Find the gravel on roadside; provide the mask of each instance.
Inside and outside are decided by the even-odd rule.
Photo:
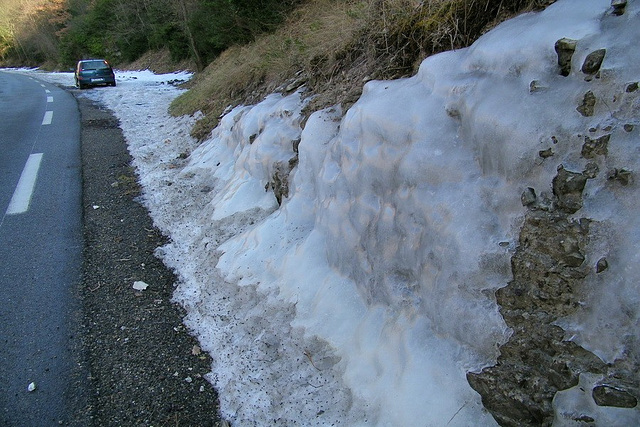
[[[91,391],[86,415],[95,426],[213,426],[227,425],[219,418],[217,393],[203,376],[210,370],[211,360],[182,324],[183,310],[171,300],[177,278],[154,255],[154,250],[166,242],[165,237],[154,227],[146,209],[139,203],[140,189],[118,121],[109,110],[81,96],[77,96],[82,121],[83,217],[84,248],[83,275],[80,291],[83,309],[82,330],[84,354],[90,373],[88,384]]]

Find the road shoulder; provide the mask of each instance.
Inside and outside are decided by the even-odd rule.
[[[95,425],[148,425],[219,426],[217,397],[213,388],[203,377],[210,369],[210,358],[200,351],[197,342],[182,325],[183,309],[170,301],[177,278],[154,255],[155,249],[167,241],[154,226],[146,210],[138,201],[140,190],[123,135],[117,120],[110,111],[78,95],[82,124],[83,206],[83,231],[85,244],[81,290],[84,318],[83,342],[91,372],[91,382],[94,398],[93,419]],[[145,290],[134,290],[136,281],[149,285]]]

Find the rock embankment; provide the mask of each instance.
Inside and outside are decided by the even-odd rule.
[[[566,337],[566,333],[557,323],[583,309],[586,283],[595,275],[604,276],[616,273],[605,255],[598,256],[591,247],[598,231],[607,228],[596,220],[582,214],[585,188],[590,180],[598,180],[600,191],[623,192],[634,185],[634,172],[624,165],[612,166],[608,158],[610,143],[636,130],[633,121],[635,107],[640,99],[637,82],[618,83],[603,76],[602,66],[609,53],[604,49],[597,49],[587,55],[579,71],[572,69],[573,55],[581,41],[564,38],[556,43],[559,73],[569,79],[580,78],[594,86],[582,95],[576,94],[581,101],[575,111],[586,118],[597,117],[597,107],[611,101],[598,96],[607,92],[598,85],[615,85],[612,104],[618,101],[615,108],[601,125],[585,130],[583,138],[574,137],[573,154],[581,159],[584,169],[571,171],[560,163],[551,184],[552,193],[538,195],[533,187],[526,189],[521,196],[522,204],[528,208],[520,233],[518,245],[511,261],[513,280],[496,294],[501,313],[513,333],[509,341],[501,347],[496,365],[466,376],[472,387],[482,395],[483,403],[499,423],[506,426],[551,425],[554,421],[553,399],[558,392],[579,385],[584,389],[582,374],[596,379],[583,392],[597,407],[636,408],[640,397],[640,358],[630,350],[612,363],[605,363],[602,359]],[[568,415],[569,421],[590,424],[597,421],[586,411]],[[611,17],[624,16],[626,1],[613,0]],[[540,151],[541,162],[554,161],[554,148]]]

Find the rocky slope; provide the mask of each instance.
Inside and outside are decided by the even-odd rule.
[[[635,172],[619,159],[613,162],[608,158],[609,145],[628,139],[637,140],[638,110],[640,95],[637,82],[616,81],[611,70],[601,68],[604,57],[615,63],[611,55],[624,55],[624,50],[609,52],[605,49],[594,50],[585,59],[578,72],[572,72],[572,57],[581,40],[560,39],[556,45],[559,72],[571,79],[584,79],[590,86],[576,106],[576,111],[586,118],[596,117],[601,122],[584,130],[583,135],[559,135],[553,137],[552,144],[539,152],[540,162],[553,162],[558,138],[570,138],[568,151],[581,158],[583,170],[568,170],[560,163],[550,185],[552,192],[538,196],[535,189],[529,187],[522,195],[522,202],[528,209],[520,234],[517,249],[511,261],[513,280],[496,293],[500,311],[513,334],[507,343],[500,347],[500,356],[495,366],[484,369],[481,373],[468,373],[468,381],[483,397],[483,402],[502,426],[549,425],[554,421],[554,398],[557,392],[578,386],[586,401],[590,401],[599,407],[620,408],[636,408],[640,394],[640,361],[637,338],[630,336],[626,337],[628,348],[620,357],[609,363],[570,339],[560,325],[561,321],[585,309],[593,281],[604,287],[614,285],[608,283],[622,266],[608,260],[606,251],[597,243],[608,230],[606,222],[591,218],[583,213],[583,193],[589,181],[594,180],[603,192],[610,192],[619,197],[630,197],[635,185]],[[624,19],[626,2],[614,0],[610,16],[603,19],[604,31],[616,25],[615,19]],[[564,413],[564,422],[571,420],[580,424],[591,424],[595,419],[583,412]],[[610,420],[618,426],[624,420],[614,418]],[[536,82],[532,82],[531,90],[536,91]],[[591,380],[581,382],[580,376]],[[631,322],[634,315],[627,313]]]

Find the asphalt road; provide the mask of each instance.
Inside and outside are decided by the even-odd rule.
[[[0,305],[0,426],[18,426],[71,425],[84,402],[83,378],[87,377],[78,355],[79,340],[76,329],[81,308],[77,292],[81,277],[82,247],[81,165],[80,154],[80,123],[77,103],[72,95],[58,87],[17,74],[0,72],[0,291],[2,295]]]
[[[86,99],[78,89],[47,84],[19,74],[0,72],[0,427],[45,426],[224,426],[218,415],[218,396],[205,378],[212,361],[182,324],[183,310],[171,300],[177,278],[154,255],[154,250],[166,242],[139,201],[141,194],[119,122],[109,110]],[[151,285],[141,293],[131,287],[136,279]]]

